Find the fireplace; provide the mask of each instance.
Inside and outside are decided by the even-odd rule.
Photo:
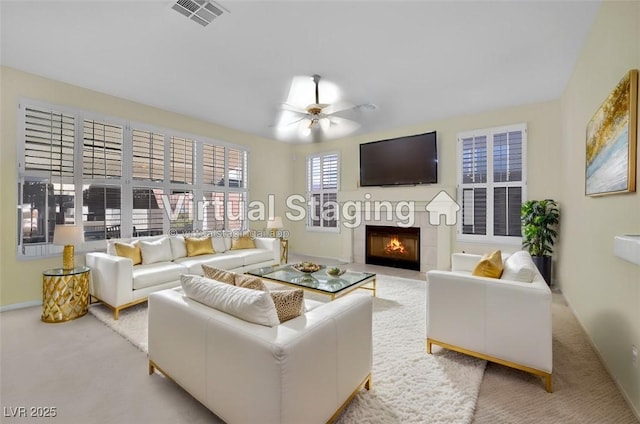
[[[365,263],[379,265],[415,270],[420,270],[420,228],[414,227],[405,228],[401,227],[366,225],[365,232]]]

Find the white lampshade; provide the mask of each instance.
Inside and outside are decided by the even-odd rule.
[[[73,245],[80,244],[84,242],[84,236],[83,232],[82,227],[73,225],[56,225],[54,230],[54,234],[53,243],[56,245]]]
[[[267,221],[267,228],[270,229],[278,229],[283,228],[283,224],[282,217],[277,216]]]

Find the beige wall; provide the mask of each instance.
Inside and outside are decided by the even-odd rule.
[[[341,191],[338,200],[364,200],[366,193],[371,194],[371,200],[408,201],[422,202],[421,207],[443,189],[451,195],[456,197],[456,142],[457,134],[464,131],[526,122],[528,126],[528,198],[559,198],[561,193],[560,175],[561,169],[561,159],[558,153],[562,138],[562,130],[560,116],[560,102],[556,100],[433,122],[363,137],[354,137],[311,145],[294,145],[294,190],[298,193],[305,193],[305,158],[309,153],[318,152],[339,151],[341,155]],[[387,188],[359,188],[359,143],[432,131],[438,131],[439,184],[411,187]],[[340,234],[312,232],[306,231],[302,222],[292,224],[291,250],[299,253],[350,260],[351,252],[351,231],[342,229]],[[450,230],[451,236],[451,245],[454,251],[485,252],[489,246],[473,243],[456,243],[454,226]],[[518,246],[497,246],[512,251]]]
[[[562,291],[613,375],[640,417],[640,369],[631,366],[631,345],[640,346],[640,267],[613,256],[613,239],[616,234],[640,234],[640,193],[612,195],[601,197],[588,197],[584,195],[585,128],[592,115],[628,70],[640,68],[640,2],[603,2],[561,101],[564,136],[562,140],[562,178],[563,184],[561,241],[559,268],[559,280]]]
[[[291,173],[289,167],[277,166],[283,157],[290,157],[290,145],[260,138],[244,133],[107,95],[32,75],[2,66],[0,70],[1,115],[0,176],[0,235],[0,306],[42,300],[41,273],[44,269],[61,266],[60,256],[44,259],[18,260],[16,252],[17,229],[16,225],[17,185],[17,104],[21,97],[94,112],[204,136],[210,138],[243,145],[249,147],[249,200],[267,201],[267,194],[274,194],[279,202],[290,192]],[[264,229],[264,221],[250,224],[253,229]],[[82,255],[77,255],[76,261],[82,261]]]

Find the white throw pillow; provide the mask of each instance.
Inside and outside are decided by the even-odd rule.
[[[226,237],[226,236],[222,239],[224,240],[225,250],[230,250],[232,245],[232,241],[231,237]]]
[[[172,254],[172,258],[175,259],[186,257],[187,253],[185,241],[183,236],[171,236],[170,239],[170,243]]]
[[[262,291],[239,287],[209,279],[204,277],[192,275],[181,275],[181,285],[186,295],[190,298],[213,308],[249,322],[270,327],[276,326],[280,323],[274,302],[269,292]]]
[[[225,242],[223,237],[216,237],[215,235],[212,239],[213,247],[216,253],[222,253],[228,250],[225,245]]]
[[[164,237],[154,241],[147,241],[139,240],[142,256],[142,264],[150,264],[158,262],[172,261],[172,252],[169,237]]]
[[[528,252],[524,251],[518,251],[509,256],[505,261],[502,275],[499,279],[506,280],[531,283],[535,275],[534,264]]]

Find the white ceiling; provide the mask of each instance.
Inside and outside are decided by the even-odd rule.
[[[318,74],[341,87],[343,99],[356,103],[375,103],[377,110],[351,112],[349,117],[362,123],[359,134],[388,130],[464,114],[560,98],[600,3],[577,1],[273,1],[218,1],[229,11],[204,28],[172,10],[172,1],[4,1],[0,1],[0,58],[3,65],[273,139],[281,102],[285,102],[293,76]]]

